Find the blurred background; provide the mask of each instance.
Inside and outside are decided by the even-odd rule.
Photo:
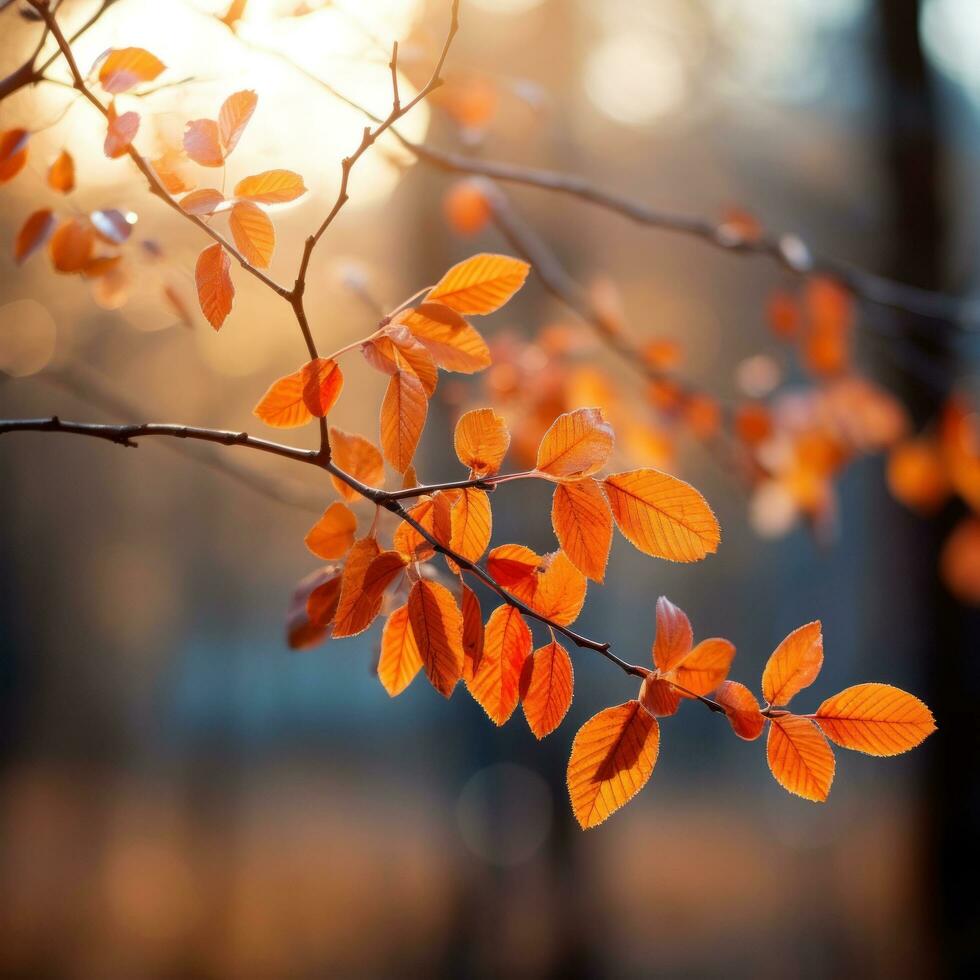
[[[980,968],[979,828],[977,611],[950,597],[936,571],[943,540],[965,510],[955,502],[924,520],[889,495],[881,454],[859,459],[839,477],[834,533],[815,535],[803,521],[768,535],[743,485],[693,440],[679,439],[668,464],[706,493],[724,528],[720,553],[692,567],[650,560],[617,540],[604,587],[592,587],[579,627],[637,663],[649,656],[656,596],[666,593],[689,613],[698,637],[725,635],[739,648],[732,676],[756,689],[767,656],[786,632],[816,617],[824,622],[826,668],[800,702],[809,710],[851,682],[886,680],[925,698],[940,728],[920,751],[880,761],[840,751],[831,799],[821,807],[787,796],[769,777],[763,743],[739,743],[718,719],[689,705],[663,724],[661,761],[644,792],[600,829],[581,833],[570,814],[563,778],[573,732],[598,709],[635,696],[634,684],[587,651],[575,654],[576,700],[560,729],[538,744],[519,712],[498,732],[462,687],[447,704],[423,681],[391,701],[373,674],[380,630],[300,653],[286,650],[283,620],[295,582],[317,566],[302,537],[334,492],[281,461],[221,450],[231,474],[200,448],[146,443],[134,451],[68,437],[22,434],[0,444],[0,972],[34,978],[975,976]],[[464,0],[445,91],[404,121],[403,133],[447,149],[575,173],[659,207],[716,218],[739,206],[774,230],[798,232],[822,252],[910,283],[970,298],[978,283],[980,8],[973,0]],[[0,126],[35,130],[27,170],[0,190],[0,238],[9,243],[31,210],[118,208],[137,217],[124,274],[108,283],[56,275],[42,254],[18,268],[5,245],[0,260],[0,416],[171,422],[260,431],[250,411],[272,379],[299,366],[305,351],[282,303],[239,271],[235,310],[217,334],[196,313],[192,270],[202,237],[148,196],[127,160],[105,161],[102,125],[63,88],[45,84],[0,102]],[[276,166],[301,171],[312,193],[275,213],[279,243],[271,274],[291,282],[303,242],[336,195],[340,158],[356,146],[364,119],[316,84],[317,76],[378,112],[387,112],[389,42],[402,39],[403,92],[422,84],[445,31],[447,4],[420,0],[250,1],[235,34],[215,18],[228,3],[119,1],[76,45],[84,69],[108,46],[145,45],[167,63],[170,85],[144,97],[139,148],[152,156],[235,89],[256,88],[260,105],[229,167],[229,180]],[[762,353],[784,391],[807,380],[777,349],[765,317],[771,291],[795,284],[772,264],[638,226],[580,202],[516,187],[512,202],[582,282],[609,275],[635,336],[678,343],[686,376],[725,403],[740,397],[737,366]],[[511,250],[490,222],[464,237],[446,195],[453,180],[386,142],[358,163],[347,205],[314,256],[307,302],[321,350],[337,349],[374,329],[373,303],[389,309],[469,253]],[[855,365],[905,406],[913,429],[930,423],[950,389],[968,390],[979,346],[971,332],[869,304],[856,310]],[[532,276],[518,299],[480,325],[525,396],[546,378],[542,349],[523,346],[571,316]],[[486,381],[444,375],[417,462],[425,481],[460,478],[448,435],[459,406],[488,402]],[[496,493],[494,540],[553,549],[547,488],[523,485]],[[354,358],[332,423],[375,439],[384,379]],[[36,41],[37,25],[0,12],[0,76],[20,65]],[[584,347],[578,361],[628,392],[637,379],[604,349]],[[78,188],[66,198],[45,186],[45,169],[65,146],[75,156]],[[96,4],[64,0],[58,15],[69,28],[83,22]]]

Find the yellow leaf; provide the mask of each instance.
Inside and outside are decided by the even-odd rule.
[[[817,711],[815,720],[828,738],[843,747],[878,756],[892,756],[908,751],[921,743],[936,727],[932,712],[921,700],[895,687],[877,683],[867,683],[850,687],[823,702]]]
[[[259,268],[268,267],[274,252],[276,239],[274,227],[270,218],[260,207],[249,202],[239,202],[233,205],[230,214],[230,228],[237,247],[249,263]]]
[[[598,582],[603,581],[612,539],[613,520],[609,506],[596,481],[590,477],[577,482],[557,484],[554,492],[551,515],[553,528],[563,551],[582,573]]]
[[[584,408],[559,416],[545,434],[538,448],[536,467],[537,471],[549,478],[560,481],[578,481],[593,474],[604,465],[613,449],[614,435],[612,428],[604,419],[600,409]]]
[[[427,676],[435,689],[446,698],[450,696],[463,671],[464,655],[462,643],[463,622],[461,613],[451,593],[442,585],[422,578],[414,584],[409,595],[408,607],[411,626]]]
[[[378,667],[378,676],[389,696],[395,697],[407,688],[423,665],[421,657],[410,622],[407,605],[403,605],[392,612],[386,621],[382,635],[381,652]]]
[[[461,262],[451,268],[426,296],[427,302],[438,302],[462,314],[488,314],[500,308],[521,288],[531,267],[524,261],[507,256],[482,253]]]
[[[814,621],[795,630],[782,641],[769,658],[762,679],[763,695],[771,705],[779,706],[786,705],[799,691],[813,683],[820,671],[823,660],[823,645],[820,621]]]
[[[536,650],[525,662],[521,679],[521,698],[524,713],[533,734],[540,740],[556,729],[564,718],[571,704],[573,688],[573,668],[567,652],[559,643],[554,641]]]
[[[567,781],[572,808],[578,822],[584,830],[596,826],[634,797],[649,779],[657,759],[659,748],[659,726],[655,718],[643,708],[638,700],[631,700],[623,704],[602,710],[584,724],[575,737],[567,770]]]
[[[468,685],[472,695],[496,725],[501,726],[509,719],[517,705],[520,694],[520,682],[524,663],[531,651],[532,643],[531,633],[518,610],[508,605],[502,605],[492,613],[485,627],[483,653],[473,678]]]
[[[830,790],[835,770],[834,755],[826,739],[814,723],[808,719],[793,715],[772,718],[767,743],[767,758],[773,776],[780,785],[791,793],[815,802],[825,802]]]
[[[343,503],[337,502],[330,505],[306,535],[305,544],[313,554],[326,560],[343,558],[353,543],[357,525],[357,519],[353,512]]]
[[[638,549],[651,556],[686,562],[699,560],[716,551],[720,538],[719,526],[711,509],[699,492],[685,482],[655,469],[640,469],[611,475],[605,479],[603,485],[618,527],[625,537]]]
[[[284,169],[273,169],[247,177],[238,182],[234,189],[234,197],[267,204],[289,203],[308,191],[300,174]]]
[[[455,450],[460,461],[472,471],[473,476],[484,476],[496,474],[499,470],[510,444],[510,435],[505,420],[491,408],[482,408],[467,412],[461,416],[455,428],[454,439]]]

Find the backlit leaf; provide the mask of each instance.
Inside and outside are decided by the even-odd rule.
[[[384,465],[382,455],[375,446],[359,434],[349,434],[331,426],[329,433],[333,461],[338,467],[365,484],[376,487],[384,483]],[[331,474],[331,481],[344,500],[353,501],[360,499],[359,493]]]
[[[634,797],[647,782],[655,765],[659,749],[659,724],[635,699],[622,704],[602,710],[584,724],[575,737],[567,770],[567,781],[572,808],[578,822],[585,830],[596,826]]]
[[[28,157],[28,145],[30,134],[25,128],[15,128],[0,132],[0,184],[7,182],[17,175],[26,164]]]
[[[489,366],[491,362],[489,348],[480,333],[457,312],[439,303],[424,303],[412,309],[405,311],[396,318],[395,323],[404,325],[429,351],[438,365],[446,370],[461,373],[475,373]]]
[[[204,188],[190,192],[179,201],[181,207],[185,212],[199,216],[213,214],[219,206],[225,203],[225,198],[218,189],[208,188]]]
[[[380,552],[377,542],[372,536],[357,540],[350,550],[344,565],[339,602],[334,620],[334,637],[354,636],[367,629],[380,610],[382,597],[380,592],[370,593],[365,586],[368,572]]]
[[[482,253],[465,260],[452,267],[429,292],[426,297],[427,302],[438,302],[463,314],[486,314],[496,310],[506,303],[523,284],[530,268],[527,262],[507,256]]]
[[[446,698],[450,697],[457,682],[462,677],[464,658],[462,639],[463,622],[461,613],[452,594],[442,585],[422,578],[414,584],[409,595],[408,607],[411,626],[427,676],[435,689]]]
[[[510,444],[510,435],[505,420],[491,408],[482,408],[466,412],[455,425],[454,444],[457,456],[464,465],[470,468],[474,476],[484,476],[496,474],[499,470]]]
[[[231,208],[229,226],[238,249],[245,257],[249,263],[259,268],[264,268],[269,265],[275,248],[276,238],[274,226],[268,215],[258,206],[249,202],[237,202]]]
[[[656,610],[656,631],[653,649],[653,660],[661,673],[667,673],[679,665],[693,648],[693,631],[687,615],[678,607],[669,601],[664,595],[657,599]]]
[[[671,683],[658,677],[654,674],[650,674],[643,680],[640,690],[639,699],[644,708],[652,715],[656,717],[667,717],[675,714],[679,707],[681,700],[681,696],[673,687]]]
[[[191,121],[187,123],[182,143],[185,152],[189,158],[200,165],[208,167],[221,167],[224,163],[224,155],[221,145],[218,124],[215,120],[205,118]]]
[[[532,591],[535,574],[545,559],[525,546],[510,544],[496,547],[490,551],[487,562],[488,571],[499,584],[508,589],[519,587],[527,588],[529,583]]]
[[[306,535],[305,544],[314,555],[327,560],[343,558],[353,543],[357,525],[356,515],[344,504],[339,502],[333,502]]]
[[[127,111],[121,114],[117,114],[114,103],[110,103],[107,110],[107,132],[104,143],[104,153],[108,158],[115,159],[125,154],[128,150],[139,129],[140,123],[140,116],[135,111]]]
[[[843,747],[878,756],[890,756],[900,754],[917,746],[937,728],[932,713],[921,700],[895,687],[877,683],[867,683],[850,687],[823,702],[816,712],[816,722],[828,738]]]
[[[726,639],[718,638],[710,638],[699,642],[673,671],[671,679],[686,690],[696,695],[706,695],[713,691],[726,678],[736,651],[734,645]]]
[[[235,291],[230,275],[230,258],[220,244],[214,244],[204,249],[200,254],[196,264],[195,277],[201,311],[215,330],[220,328],[232,308]]]
[[[139,83],[152,81],[162,73],[166,66],[155,56],[144,49],[137,47],[111,49],[100,65],[99,80],[105,92],[115,95],[127,91]]]
[[[579,481],[557,484],[554,492],[551,515],[553,528],[563,551],[582,573],[598,582],[603,581],[612,538],[613,522],[609,504],[595,480],[589,477]]]
[[[302,366],[298,371],[278,379],[269,388],[253,411],[256,416],[270,426],[281,428],[292,428],[306,424],[314,418],[325,416],[334,405],[343,388],[343,376],[337,363],[331,359],[319,358]]]
[[[481,558],[489,543],[492,529],[492,517],[489,497],[485,491],[471,487],[463,489],[451,512],[451,549],[463,557],[475,562]]]
[[[776,706],[786,705],[799,691],[813,683],[820,671],[823,660],[823,645],[820,621],[814,621],[795,630],[782,641],[769,658],[763,674],[762,683],[763,695],[770,704]]]
[[[302,579],[297,585],[292,596],[286,617],[287,643],[290,649],[298,650],[310,648],[325,640],[335,607],[335,601],[331,604],[328,596],[336,597],[339,593],[339,569],[334,565],[311,573]],[[328,597],[326,603],[321,603],[323,615],[317,619],[310,618],[309,603],[314,594],[319,593]]]
[[[257,101],[256,92],[249,90],[242,90],[231,95],[223,103],[220,110],[217,125],[219,138],[224,151],[224,156],[229,155],[235,148],[256,107]]]
[[[829,794],[835,771],[835,759],[827,740],[816,725],[808,719],[790,714],[771,719],[767,745],[767,757],[771,772],[778,783],[789,792],[815,802],[824,802]]]
[[[584,603],[587,587],[587,581],[582,573],[574,566],[563,552],[559,551],[545,559],[544,568],[535,573],[533,593],[528,594],[518,589],[517,594],[537,612],[558,625],[567,626],[576,621]]]
[[[517,705],[520,695],[520,682],[524,663],[531,651],[532,639],[530,630],[517,609],[503,604],[492,613],[485,627],[483,654],[473,678],[468,686],[472,695],[496,725],[501,726],[509,719]]]
[[[754,694],[744,684],[725,680],[712,693],[712,699],[721,704],[725,709],[726,715],[736,735],[745,740],[756,740],[761,734],[765,725],[765,718],[761,713],[759,704]]]
[[[47,183],[53,189],[67,194],[75,188],[75,167],[73,158],[67,150],[62,151],[47,171]]]
[[[536,650],[525,660],[520,685],[520,690],[523,710],[531,730],[538,739],[542,739],[557,728],[565,716],[571,704],[573,688],[573,668],[567,651],[555,640]]]
[[[655,469],[639,469],[611,475],[604,480],[603,485],[618,527],[625,537],[638,549],[651,556],[686,562],[699,560],[716,551],[720,538],[719,526],[711,509],[700,493],[687,483]]]
[[[614,435],[612,428],[604,419],[600,409],[584,408],[559,416],[545,434],[538,448],[536,467],[538,472],[552,479],[573,481],[582,479],[594,473],[604,465],[613,449]]]
[[[292,201],[308,191],[300,174],[284,169],[273,169],[247,177],[238,182],[234,189],[234,197],[267,204],[278,204]]]
[[[15,240],[14,249],[14,259],[19,264],[26,260],[32,253],[44,244],[56,224],[56,219],[50,209],[42,209],[31,213],[20,229]]]
[[[386,460],[398,473],[404,473],[411,464],[425,424],[428,406],[426,394],[422,383],[414,373],[406,370],[398,370],[390,379],[381,408],[380,423],[381,447]]]
[[[482,657],[484,642],[484,630],[481,606],[478,598],[473,590],[464,584],[461,588],[462,596],[461,600],[463,623],[463,637],[464,659],[463,679],[468,685],[473,677]]]
[[[393,611],[386,621],[382,635],[381,652],[378,667],[378,676],[389,696],[394,697],[406,689],[423,666],[421,656],[410,622],[407,603]]]
[[[54,232],[49,241],[49,252],[53,266],[57,272],[70,274],[80,272],[85,268],[91,257],[95,240],[95,232],[89,222],[71,218],[62,222]]]

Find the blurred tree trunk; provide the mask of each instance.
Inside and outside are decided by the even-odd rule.
[[[925,695],[937,717],[940,732],[926,747],[927,775],[923,806],[923,845],[920,908],[930,920],[936,975],[977,976],[980,970],[977,923],[980,918],[980,896],[973,876],[980,859],[976,829],[980,824],[980,779],[976,766],[980,745],[971,704],[980,690],[976,649],[980,634],[980,617],[951,598],[938,580],[937,569],[942,542],[962,510],[958,504],[933,522],[912,518],[899,525],[899,539],[892,547],[907,550],[900,569],[913,569],[912,581],[878,581],[872,587],[891,597],[892,613],[899,620],[904,614],[894,607],[915,608],[894,599],[913,593],[922,612],[917,622],[901,623],[918,642],[906,645],[924,656]],[[881,148],[887,184],[884,188],[891,220],[891,247],[882,272],[927,288],[948,288],[945,258],[951,214],[944,205],[943,143],[937,95],[921,43],[918,23],[925,0],[877,0],[876,51],[880,69]],[[956,356],[948,325],[896,314],[891,326],[916,353],[919,361],[933,363],[937,380],[950,389],[955,374]],[[911,408],[917,426],[931,421],[941,406],[940,388],[905,376],[894,388]],[[895,857],[916,862],[918,855]]]

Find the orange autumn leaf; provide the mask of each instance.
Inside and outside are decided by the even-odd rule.
[[[488,314],[500,308],[521,288],[531,267],[526,262],[509,256],[481,253],[463,261],[452,267],[429,292],[426,297],[426,302],[438,302],[462,314]]]
[[[820,621],[815,621],[798,628],[789,634],[774,651],[767,662],[762,679],[763,694],[770,705],[785,706],[799,691],[813,683],[820,671],[823,661],[823,644]]]
[[[666,673],[677,667],[691,651],[693,643],[693,632],[689,619],[685,613],[665,596],[660,596],[656,604],[656,631],[652,654],[654,662],[661,673]]]
[[[725,680],[712,692],[712,699],[723,706],[732,728],[737,736],[748,741],[755,740],[761,735],[765,725],[765,719],[761,712],[759,704],[754,694],[744,684]]]
[[[221,205],[225,203],[225,199],[221,192],[212,188],[203,188],[191,192],[179,200],[180,206],[187,213],[200,216],[213,214]]]
[[[908,751],[918,745],[937,728],[932,713],[922,701],[910,694],[892,686],[878,683],[867,683],[853,686],[824,701],[817,710],[815,720],[826,736],[840,746],[878,756],[892,756]]]
[[[470,374],[483,370],[491,364],[490,351],[481,334],[456,311],[440,303],[425,302],[400,314],[394,322],[399,325],[404,325],[428,350],[438,365],[448,371]]]
[[[951,487],[942,448],[936,438],[920,437],[900,443],[893,448],[888,458],[886,477],[889,488],[894,497],[907,506],[926,514],[934,512],[948,499]]]
[[[557,641],[553,640],[548,644],[534,651],[525,661],[520,682],[520,694],[524,713],[532,733],[540,740],[557,728],[565,716],[571,704],[573,688],[573,667],[567,651]]]
[[[394,697],[400,694],[408,687],[423,665],[421,655],[411,627],[407,605],[403,605],[391,613],[386,622],[382,633],[381,650],[378,666],[378,677],[389,696]]]
[[[349,552],[342,572],[340,596],[335,617],[335,636],[355,635],[365,630],[380,609],[381,596],[377,596],[377,608],[373,608],[374,600],[364,603],[364,582],[370,565],[381,552],[376,540],[372,537],[365,537],[355,542]]]
[[[509,719],[516,707],[520,696],[520,683],[524,663],[531,651],[532,639],[530,630],[517,609],[509,605],[501,605],[491,615],[485,627],[483,653],[472,680],[468,685],[470,692],[496,725],[501,726]]]
[[[106,92],[115,95],[129,90],[139,83],[152,81],[162,73],[166,66],[154,55],[142,48],[136,47],[111,49],[100,65],[99,81]]]
[[[720,530],[713,512],[701,494],[690,485],[670,475],[654,469],[639,469],[607,476],[603,483],[616,523],[623,535],[638,549],[651,556],[686,562],[699,560],[716,551],[720,538]]]
[[[574,565],[585,575],[597,582],[603,581],[612,539],[613,527],[612,514],[606,499],[595,480],[588,477],[580,481],[557,484],[554,491],[551,514],[553,529],[562,548]]]
[[[427,676],[435,689],[446,698],[450,697],[455,686],[463,674],[464,654],[462,640],[463,622],[461,613],[452,594],[442,585],[422,578],[414,584],[409,594],[408,607],[411,626]]]
[[[284,169],[272,169],[244,178],[235,185],[234,194],[236,198],[267,204],[289,203],[308,191],[300,174]]]
[[[567,783],[573,812],[581,827],[587,829],[597,826],[636,795],[648,780],[655,766],[659,749],[659,725],[655,718],[644,709],[638,700],[631,700],[623,704],[602,710],[584,724],[575,737],[567,770]]]
[[[209,167],[221,167],[224,163],[224,155],[221,144],[218,123],[214,120],[205,118],[189,121],[183,136],[182,143],[185,152],[190,159],[202,166]]]
[[[482,658],[484,643],[484,629],[481,605],[475,592],[463,583],[461,587],[461,600],[463,624],[463,637],[464,659],[463,679],[468,685],[472,680]]]
[[[298,371],[278,379],[269,388],[252,412],[267,425],[279,428],[292,428],[306,424],[314,418],[327,415],[339,396],[343,387],[343,376],[337,363],[331,359],[319,358],[302,366]]]
[[[524,545],[509,544],[496,547],[488,554],[487,565],[488,571],[499,584],[508,589],[515,587],[526,587],[528,582],[532,582],[538,569],[545,559]]]
[[[707,695],[718,687],[726,678],[736,651],[734,646],[730,641],[720,638],[709,638],[698,643],[676,668],[672,673],[672,680],[686,691],[696,695]]]
[[[489,497],[486,492],[477,488],[468,487],[463,489],[451,512],[451,528],[450,549],[463,557],[475,562],[481,558],[489,543],[492,530],[492,515]]]
[[[659,677],[653,673],[643,679],[640,690],[639,699],[645,710],[655,717],[667,717],[675,714],[679,707],[681,700],[681,696],[670,682]]]
[[[216,331],[220,328],[232,308],[235,292],[230,275],[230,258],[221,245],[215,244],[204,249],[199,255],[195,270],[195,277],[200,307],[205,317]]]
[[[380,452],[370,441],[357,434],[350,434],[331,426],[329,432],[333,462],[342,470],[369,486],[380,486],[384,481],[384,463]],[[343,499],[351,502],[360,498],[358,492],[336,477],[331,474],[331,481]]]
[[[491,408],[482,408],[466,412],[458,421],[454,433],[454,448],[461,463],[470,468],[473,477],[493,475],[499,471],[510,444],[510,434],[504,419]]]
[[[54,232],[49,241],[49,252],[54,269],[58,272],[68,274],[80,272],[85,268],[91,257],[95,242],[95,232],[89,222],[71,218],[62,222]]]
[[[140,116],[135,111],[128,111],[121,114],[117,114],[114,103],[110,103],[107,110],[107,132],[104,143],[104,154],[112,160],[125,154],[128,150],[139,129],[140,123]]]
[[[249,263],[259,268],[264,268],[268,266],[274,253],[276,241],[275,229],[271,220],[262,208],[248,201],[234,203],[230,213],[229,226],[236,245]]]
[[[450,226],[459,234],[468,236],[476,234],[485,227],[491,216],[491,211],[486,197],[475,182],[465,180],[456,182],[446,191],[442,202],[444,214]]]
[[[399,473],[404,473],[411,464],[424,427],[429,403],[422,383],[414,373],[406,370],[398,370],[391,376],[382,405],[380,415],[380,431],[382,452],[388,463]]]
[[[73,158],[67,150],[63,150],[48,169],[46,181],[52,189],[68,194],[75,188],[75,167]]]
[[[779,784],[789,792],[815,802],[824,802],[829,794],[835,771],[835,761],[832,749],[818,727],[810,719],[788,714],[783,716],[772,718],[767,743],[767,759],[773,776]]]
[[[305,536],[305,545],[316,556],[327,560],[342,558],[353,544],[357,525],[356,515],[344,504],[339,502],[333,502]]]
[[[333,635],[337,638],[356,635],[369,627],[380,611],[384,592],[406,567],[404,558],[395,551],[379,552],[377,542],[369,537],[355,543],[348,554],[343,575],[340,598],[333,624]]]
[[[223,151],[223,156],[227,157],[235,148],[256,107],[257,101],[256,93],[251,90],[242,90],[231,95],[223,103],[220,109],[217,124],[218,137]]]
[[[19,264],[26,260],[31,254],[43,245],[48,238],[56,223],[56,219],[50,209],[41,209],[34,212],[27,218],[16,236],[13,253],[15,261]]]
[[[0,184],[7,182],[17,175],[26,164],[28,157],[28,144],[31,134],[24,128],[15,128],[0,132]]]
[[[947,588],[964,603],[980,604],[980,519],[971,516],[960,521],[944,543],[940,557],[940,573]]]
[[[325,628],[331,625],[335,616],[340,596],[341,584],[341,578],[338,570],[333,566],[328,566],[327,571],[332,575],[328,580],[316,586],[309,594],[306,604],[307,614],[311,625],[320,628]]]
[[[612,428],[605,420],[600,409],[592,408],[583,408],[559,416],[545,434],[538,448],[536,463],[537,472],[551,479],[562,481],[578,481],[593,474],[604,465],[612,451],[614,443],[614,434]]]
[[[333,565],[309,574],[298,583],[292,595],[286,618],[286,637],[289,648],[295,650],[307,649],[325,640],[335,608],[335,602],[331,605],[330,596],[336,597],[339,591],[339,570]],[[316,603],[317,618],[310,616],[310,602],[316,594],[327,597],[326,601]]]
[[[587,589],[587,580],[561,550],[545,559],[543,570],[535,571],[532,592],[516,588],[515,593],[537,612],[558,625],[567,626],[576,620],[583,606]]]

